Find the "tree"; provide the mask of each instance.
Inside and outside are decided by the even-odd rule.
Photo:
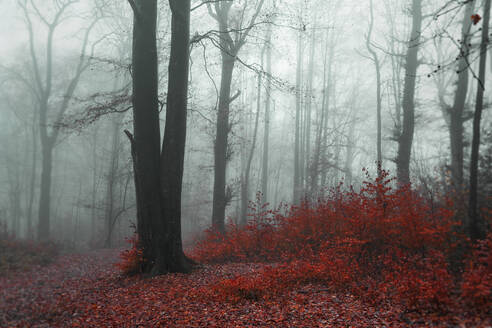
[[[34,76],[32,89],[37,99],[39,114],[39,129],[41,144],[42,164],[39,206],[38,239],[44,241],[50,239],[50,213],[53,153],[59,134],[59,130],[55,128],[51,129],[50,126],[60,120],[68,109],[81,77],[89,66],[91,56],[87,54],[90,33],[100,18],[98,12],[85,31],[78,62],[62,94],[62,99],[58,104],[52,100],[55,94],[54,85],[54,78],[55,74],[53,66],[54,58],[54,35],[60,28],[62,22],[68,18],[66,13],[70,7],[74,6],[77,1],[71,0],[53,1],[54,11],[54,16],[50,18],[48,14],[42,13],[36,4],[36,0],[19,0],[18,3],[23,11],[28,33],[31,65]],[[46,26],[47,30],[45,49],[46,54],[44,66],[40,61],[38,51],[35,46],[36,37],[33,22],[33,17]],[[93,43],[92,51],[96,43]]]
[[[218,104],[216,128],[216,135],[214,149],[214,181],[213,194],[212,225],[213,229],[221,232],[225,232],[225,210],[230,198],[226,190],[226,175],[227,163],[229,158],[228,137],[230,130],[229,113],[230,115],[230,104],[240,95],[237,93],[231,97],[231,89],[233,73],[238,53],[244,45],[251,30],[254,26],[258,16],[264,4],[264,0],[259,0],[254,3],[252,16],[245,26],[242,25],[246,11],[250,7],[246,1],[241,5],[234,6],[234,11],[231,16],[231,10],[234,1],[221,1],[207,2],[207,6],[210,16],[216,20],[219,26],[219,40],[218,44],[221,52],[222,63],[221,70],[221,81]]]
[[[254,127],[251,146],[246,162],[246,166],[242,177],[241,190],[241,200],[240,217],[240,221],[241,225],[245,225],[247,222],[248,198],[249,196],[249,185],[251,166],[255,150],[259,121],[261,105],[261,97],[262,77],[261,73],[258,73],[257,76],[258,81],[257,86],[257,104]],[[261,54],[262,62],[264,54],[265,47],[263,47]]]
[[[460,50],[457,73],[458,73],[458,79],[456,83],[456,89],[454,97],[454,101],[452,106],[445,106],[446,113],[449,118],[449,126],[451,157],[451,172],[454,188],[458,191],[462,189],[463,185],[463,134],[464,130],[463,125],[465,121],[464,112],[469,81],[469,72],[468,68],[469,64],[468,57],[470,50],[470,30],[472,23],[471,17],[473,12],[474,5],[474,1],[469,1],[465,6],[464,15],[462,25],[460,44]]]
[[[168,90],[166,106],[166,123],[161,153],[160,141],[158,91],[158,68],[156,38],[157,0],[128,0],[134,13],[132,64],[133,74],[133,97],[134,135],[126,131],[131,141],[137,204],[137,228],[140,246],[143,250],[144,264],[141,271],[155,275],[170,272],[185,272],[189,270],[189,264],[182,250],[181,233],[181,198],[186,128],[187,95],[188,85],[190,4],[190,0],[170,0],[169,4],[172,12],[171,43],[168,76]]]
[[[370,21],[369,30],[366,39],[366,45],[367,49],[371,56],[372,61],[374,62],[376,74],[376,86],[377,90],[376,92],[377,108],[376,112],[377,124],[377,152],[378,174],[382,173],[380,169],[382,166],[382,130],[381,109],[382,105],[381,86],[381,66],[379,58],[377,52],[373,48],[371,41],[372,33],[374,25],[374,11],[373,0],[370,0]]]
[[[469,207],[469,224],[468,228],[470,237],[474,240],[479,238],[482,234],[479,213],[477,208],[478,198],[478,165],[480,141],[480,130],[481,118],[484,105],[484,97],[487,49],[489,42],[489,28],[491,4],[491,0],[485,0],[484,5],[483,23],[480,50],[480,56],[478,80],[479,84],[477,88],[476,101],[473,123],[473,132],[472,147],[470,165],[470,184]]]
[[[422,19],[422,0],[412,0],[412,21],[411,34],[408,43],[408,47],[406,55],[406,61],[405,78],[402,103],[403,113],[402,131],[398,139],[398,151],[396,160],[397,168],[397,178],[400,185],[404,185],[410,183],[410,176],[409,172],[415,120],[415,90],[417,69],[419,65],[418,54],[420,46]]]
[[[268,187],[269,165],[270,120],[270,116],[272,97],[271,98],[272,88],[272,81],[271,77],[272,73],[272,26],[270,23],[267,27],[267,34],[265,43],[266,49],[266,73],[267,77],[266,82],[266,89],[265,91],[266,95],[265,103],[264,126],[263,156],[262,163],[262,175],[261,180],[262,204],[267,203],[268,199]]]

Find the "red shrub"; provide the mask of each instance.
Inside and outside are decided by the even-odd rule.
[[[353,293],[370,296],[373,301],[386,298],[398,301],[410,308],[440,308],[450,303],[449,293],[454,286],[445,260],[453,249],[453,229],[458,223],[453,220],[452,203],[442,198],[439,203],[434,203],[408,188],[391,189],[392,180],[384,173],[373,181],[366,181],[359,193],[353,190],[343,191],[341,185],[330,193],[329,197],[312,205],[305,203],[300,206],[285,207],[259,214],[246,227],[229,226],[225,235],[207,231],[204,239],[197,244],[192,254],[195,259],[204,262],[282,262],[253,277],[239,277],[222,281],[215,290],[232,298],[258,298],[276,294],[279,289],[291,288],[303,284],[313,282],[324,283],[339,289],[348,289]]]
[[[134,236],[126,240],[130,243],[131,247],[132,248],[122,251],[120,255],[121,262],[116,263],[115,266],[121,271],[123,275],[132,275],[137,274],[142,272],[142,266],[144,262],[143,256],[143,252],[138,246],[138,237],[135,233]]]
[[[471,257],[468,262],[463,277],[463,281],[461,286],[462,290],[462,295],[465,301],[469,304],[480,309],[488,309],[492,308],[492,233],[489,233],[486,239],[481,241],[476,245]]]

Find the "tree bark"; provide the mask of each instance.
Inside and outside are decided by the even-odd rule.
[[[262,199],[261,203],[264,204],[268,202],[268,188],[269,166],[269,152],[270,118],[272,83],[271,79],[272,69],[272,26],[268,24],[267,30],[266,45],[266,70],[267,74],[266,85],[264,127],[264,134],[263,151],[261,187],[262,193]]]
[[[453,184],[456,191],[461,191],[463,188],[463,135],[464,111],[467,95],[469,81],[468,60],[470,34],[469,34],[472,23],[471,16],[473,12],[474,3],[473,1],[466,4],[462,25],[461,36],[461,44],[458,67],[457,71],[458,75],[457,85],[454,100],[453,106],[448,108],[450,123],[449,127],[451,155],[451,171]]]
[[[293,189],[293,203],[296,204],[300,203],[302,190],[301,183],[301,167],[300,163],[302,159],[300,158],[301,138],[301,108],[302,104],[301,100],[302,94],[302,85],[301,87],[302,79],[302,58],[303,54],[302,43],[302,33],[301,31],[298,32],[297,49],[297,57],[296,80],[296,103],[295,126],[294,154],[294,166]]]
[[[370,24],[368,34],[366,40],[366,46],[371,56],[375,66],[376,74],[376,86],[377,90],[376,95],[376,99],[377,105],[376,109],[377,131],[377,140],[376,144],[377,152],[377,156],[378,176],[380,176],[382,172],[381,170],[382,166],[382,127],[381,110],[382,106],[381,85],[381,68],[380,61],[378,55],[372,46],[371,41],[372,34],[374,23],[374,15],[373,0],[370,0]]]
[[[416,75],[419,64],[418,57],[418,53],[420,45],[422,20],[422,7],[421,0],[412,0],[412,28],[406,56],[406,70],[402,103],[403,111],[403,118],[401,134],[398,139],[398,152],[396,161],[397,167],[397,178],[400,186],[405,185],[410,183],[410,162],[414,131],[415,117],[415,95]]]
[[[473,132],[472,147],[470,165],[470,184],[469,207],[469,227],[468,229],[470,238],[473,240],[483,237],[482,224],[478,208],[478,169],[480,138],[480,131],[481,117],[483,109],[485,82],[487,49],[489,42],[489,27],[491,4],[491,0],[485,0],[484,7],[482,34],[482,39],[480,49],[480,57],[478,81],[475,109],[473,123]]]
[[[213,204],[212,221],[212,228],[220,232],[225,232],[225,211],[228,201],[226,198],[226,170],[228,159],[228,136],[230,128],[229,123],[230,100],[230,95],[235,58],[229,54],[222,52],[222,65],[221,86],[219,96],[216,131],[216,138],[214,148],[214,161],[215,165],[214,176]]]
[[[188,96],[190,21],[190,0],[170,0],[172,15],[171,32],[171,49],[168,73],[168,86],[165,129],[162,147],[161,160],[161,179],[162,201],[165,223],[165,237],[163,243],[159,245],[159,250],[156,262],[157,272],[186,272],[190,270],[190,261],[185,257],[182,247],[181,224],[181,208],[187,122],[187,102]]]
[[[160,168],[160,142],[158,92],[158,67],[156,41],[157,0],[142,0],[135,3],[136,7],[134,14],[132,65],[133,81],[133,94],[132,98],[134,122],[134,134],[132,142],[137,203],[137,230],[139,238],[139,245],[143,251],[143,256],[146,262],[141,271],[149,273],[154,266],[158,247],[157,238],[165,238],[160,234],[163,230],[163,215],[161,207]]]
[[[41,241],[47,241],[50,237],[50,215],[51,193],[52,173],[52,169],[53,145],[51,141],[42,137],[41,143],[42,147],[42,165],[41,170],[40,193],[38,221],[38,239]],[[43,131],[43,128],[39,129]]]

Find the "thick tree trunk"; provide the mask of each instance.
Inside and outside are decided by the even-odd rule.
[[[215,165],[214,176],[213,204],[212,221],[212,228],[220,232],[225,232],[225,211],[228,201],[226,195],[226,170],[228,159],[228,136],[230,128],[229,124],[230,96],[232,80],[232,76],[235,62],[235,58],[228,53],[222,52],[222,71],[217,118],[216,137],[214,148],[214,161]]]
[[[406,70],[402,104],[403,110],[403,116],[402,131],[398,141],[398,152],[396,161],[397,167],[397,177],[399,185],[405,185],[410,183],[410,162],[414,131],[415,117],[415,90],[417,69],[419,65],[418,58],[418,51],[420,46],[422,19],[422,7],[421,0],[413,0],[412,5],[412,28],[406,56]]]
[[[156,42],[156,32],[157,0],[136,1],[137,10],[134,14],[132,70],[133,76],[133,95],[132,99],[134,120],[134,134],[132,142],[137,203],[137,228],[139,239],[139,245],[143,250],[143,255],[146,262],[143,268],[143,272],[150,272],[154,266],[159,243],[157,239],[165,237],[160,234],[163,230],[163,215],[161,207],[160,168],[160,142],[158,92],[158,68]]]
[[[473,124],[473,132],[472,147],[470,165],[470,185],[469,208],[469,234],[471,239],[474,240],[483,237],[482,224],[478,208],[478,169],[480,138],[480,129],[481,117],[483,109],[485,82],[487,48],[489,44],[489,27],[491,4],[491,0],[485,0],[484,9],[482,33],[482,38],[480,50],[480,57],[477,93]]]
[[[161,163],[161,179],[162,201],[165,223],[165,239],[158,239],[165,242],[159,245],[156,262],[157,272],[187,272],[190,268],[190,263],[183,253],[181,230],[181,205],[187,122],[187,104],[188,92],[189,58],[190,0],[170,0],[170,5],[172,12],[172,25],[171,50],[168,73],[168,87],[166,111],[166,122],[162,148]]]

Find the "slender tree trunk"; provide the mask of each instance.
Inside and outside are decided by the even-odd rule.
[[[478,79],[479,84],[477,88],[476,103],[473,122],[473,132],[472,147],[470,165],[470,185],[469,208],[469,234],[471,239],[474,240],[483,237],[482,224],[478,208],[478,169],[480,138],[480,129],[481,117],[483,109],[485,85],[485,83],[487,48],[489,44],[489,27],[491,4],[491,0],[485,0],[482,31],[482,40],[480,50],[479,74]]]
[[[52,172],[53,143],[47,138],[42,138],[42,159],[40,193],[39,213],[38,230],[38,239],[41,241],[47,241],[50,237],[50,212],[51,194]]]
[[[302,45],[302,32],[298,32],[297,49],[297,58],[296,81],[296,104],[295,127],[294,155],[294,168],[293,191],[293,203],[296,204],[300,203],[302,189],[301,184],[301,167],[300,163],[302,159],[300,158],[301,136],[301,109],[302,87],[301,83],[302,79],[302,58],[303,54]]]
[[[463,136],[464,110],[466,101],[469,81],[468,60],[470,32],[470,28],[472,24],[471,16],[474,8],[474,3],[473,1],[466,4],[462,25],[461,36],[461,44],[458,67],[458,77],[456,90],[454,98],[454,103],[452,107],[448,109],[450,122],[449,130],[450,136],[451,160],[451,171],[453,184],[456,191],[461,191],[463,187]]]
[[[91,207],[91,244],[95,245],[96,237],[96,207],[97,185],[98,185],[97,180],[97,172],[98,174],[97,167],[97,146],[96,148],[97,142],[98,131],[97,129],[93,132],[92,139],[92,163],[93,167],[92,176],[92,184]]]
[[[257,97],[257,106],[255,118],[255,122],[253,134],[253,138],[251,147],[250,151],[248,155],[246,166],[244,174],[244,179],[241,188],[241,208],[240,221],[241,225],[246,225],[247,223],[248,197],[249,199],[249,184],[251,165],[254,154],[256,143],[259,120],[261,105],[261,94],[262,78],[261,74],[258,74]],[[262,59],[263,57],[263,51],[262,53]]]
[[[220,232],[225,232],[225,211],[228,201],[226,194],[226,170],[228,159],[228,136],[230,128],[229,121],[230,97],[233,69],[234,69],[235,59],[226,53],[222,52],[222,70],[217,119],[215,147],[214,148],[214,161],[215,165],[214,176],[213,204],[212,221],[212,228]]]
[[[330,88],[329,85],[331,76],[332,47],[330,47],[329,36],[328,32],[326,36],[323,69],[323,92],[321,104],[318,113],[318,127],[316,131],[316,138],[312,163],[310,181],[311,179],[310,193],[313,200],[316,197],[319,190],[318,183],[320,172],[321,162],[323,159],[325,154],[324,147],[324,134],[326,121],[326,117],[328,114],[328,106],[329,92]]]
[[[272,83],[271,79],[272,69],[272,27],[270,23],[267,28],[266,49],[266,68],[267,74],[266,89],[265,110],[264,133],[263,151],[262,172],[262,199],[261,203],[264,204],[268,202],[268,187],[269,165],[269,155],[270,115],[271,101]]]
[[[110,248],[112,245],[112,237],[114,225],[113,222],[115,214],[115,189],[119,163],[119,150],[120,140],[119,136],[120,132],[120,121],[115,117],[112,123],[113,127],[113,132],[112,141],[110,162],[109,171],[107,175],[106,203],[106,234],[105,247]]]
[[[396,161],[397,167],[397,177],[399,185],[405,185],[410,183],[410,162],[414,131],[415,117],[415,90],[417,69],[419,65],[418,58],[418,51],[420,46],[422,19],[422,7],[421,0],[412,0],[412,28],[406,56],[406,70],[402,104],[403,110],[403,116],[402,131],[398,141],[398,152]]]
[[[312,163],[311,158],[311,142],[312,110],[312,106],[314,94],[313,86],[314,74],[315,51],[316,35],[316,23],[314,23],[311,36],[309,54],[308,72],[307,81],[307,93],[306,91],[307,98],[306,102],[305,123],[305,141],[304,160],[304,169],[305,189],[305,193],[304,197],[308,200],[312,197],[309,193],[309,179],[311,176]]]
[[[27,226],[28,224],[27,233],[27,237],[32,240],[33,237],[33,208],[35,192],[36,188],[35,189],[36,181],[36,175],[37,159],[39,138],[38,140],[37,135],[37,127],[36,116],[32,126],[32,147],[33,145],[30,177],[29,188],[29,194],[27,212]]]
[[[382,105],[381,86],[381,67],[380,63],[379,58],[376,52],[373,48],[371,42],[371,38],[373,29],[374,21],[374,15],[373,0],[370,0],[370,17],[371,17],[369,30],[366,41],[366,46],[371,56],[375,66],[376,74],[376,86],[377,90],[376,94],[377,104],[376,116],[377,122],[377,156],[378,176],[382,175],[381,174],[382,160],[382,130],[381,109]]]

